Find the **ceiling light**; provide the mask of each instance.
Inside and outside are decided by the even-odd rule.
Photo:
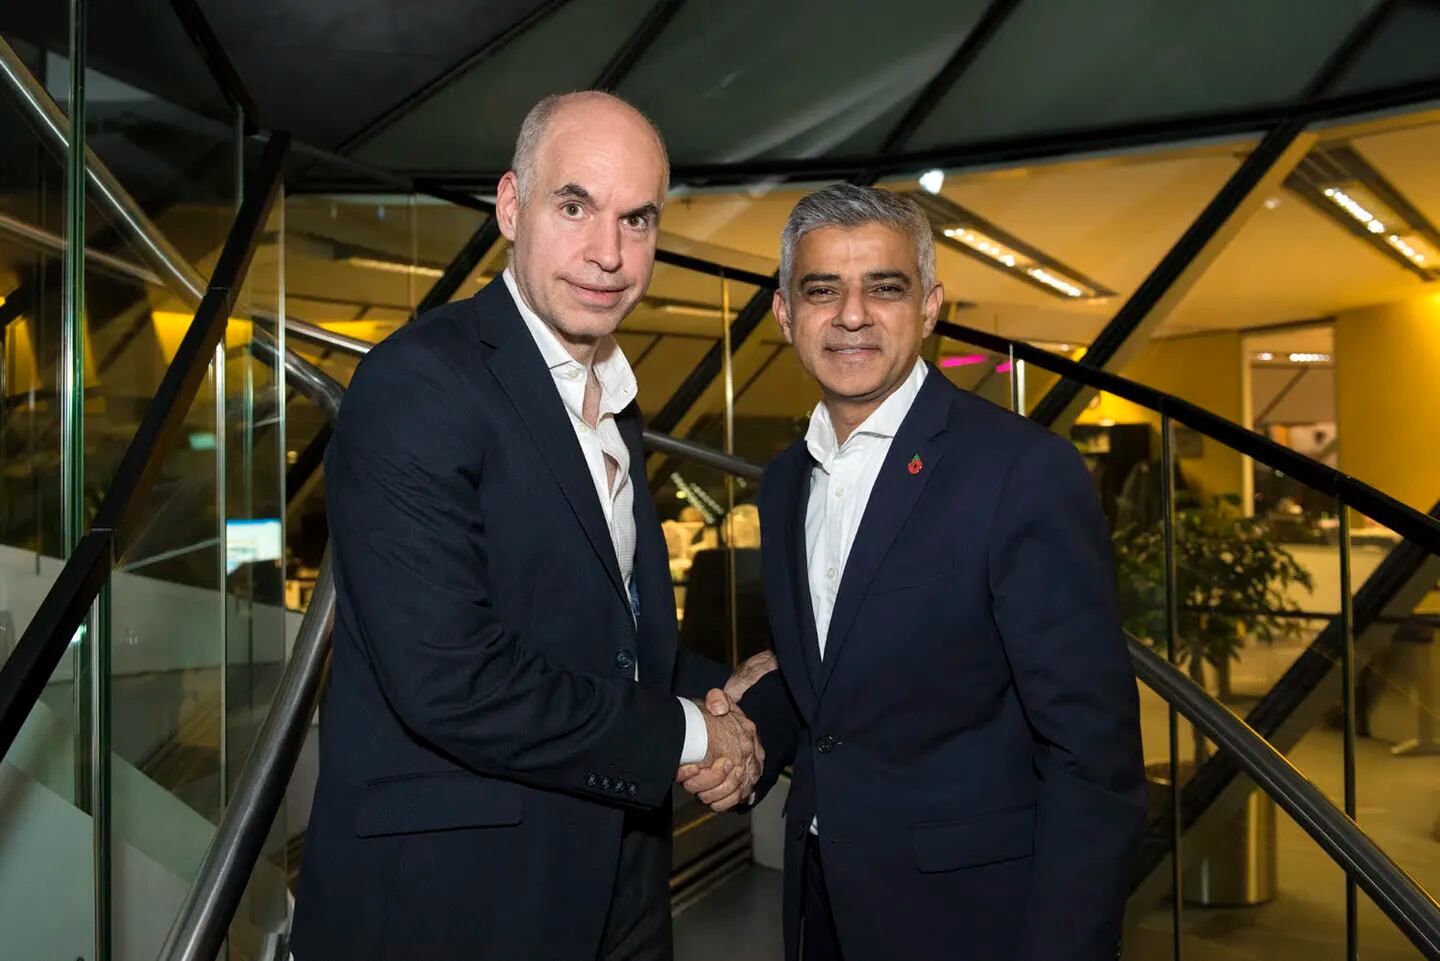
[[[932,169],[922,174],[919,178],[919,185],[921,189],[930,194],[934,195],[939,193],[943,185],[945,177],[944,172],[939,169]]]
[[[1293,352],[1288,355],[1289,361],[1293,363],[1323,363],[1330,361],[1330,355],[1326,353],[1310,352]]]
[[[1391,234],[1386,237],[1386,242],[1413,264],[1419,267],[1428,267],[1433,263],[1440,263],[1440,257],[1434,247],[1423,238],[1414,234],[1403,236],[1396,234]]]
[[[1331,187],[1324,190],[1325,196],[1373,233],[1383,233],[1386,229],[1382,222],[1369,210],[1344,191],[1337,188]]]
[[[907,196],[919,206],[931,224],[936,240],[992,268],[1004,271],[1016,279],[1062,299],[1083,299],[1087,302],[1114,293],[1102,285],[985,219],[943,195],[934,195],[916,188],[907,192]]]
[[[664,303],[657,307],[657,311],[668,314],[700,317],[710,319],[717,319],[722,318],[724,314],[721,308],[679,303]]]
[[[351,256],[344,259],[344,262],[352,266],[375,270],[433,278],[440,278],[445,273],[442,269],[404,262],[364,257]]]
[[[1277,197],[1270,197],[1264,201],[1264,207],[1269,210],[1275,210],[1279,205],[1281,200]]]
[[[1075,298],[1082,296],[1083,290],[1077,286],[1055,276],[1042,268],[1035,267],[1026,270],[1030,276],[1070,297]]]
[[[1266,351],[1254,355],[1256,360],[1267,362],[1274,359],[1273,353]]]
[[[942,233],[1006,268],[1022,272],[1053,290],[1071,298],[1078,298],[1094,294],[1090,290],[1059,275],[1054,269],[1042,266],[1030,257],[974,228],[957,227],[944,229]]]

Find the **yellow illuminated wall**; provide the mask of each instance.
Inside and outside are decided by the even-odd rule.
[[[1337,403],[1338,468],[1420,510],[1429,510],[1440,498],[1440,293],[1418,298],[1338,314],[1334,326]]]
[[[1242,425],[1246,423],[1245,370],[1242,340],[1239,331],[1218,331],[1200,335],[1151,340],[1119,374],[1129,379],[1176,396]],[[1237,494],[1244,499],[1248,491],[1245,463],[1241,455],[1207,437],[1201,439],[1202,457],[1181,459],[1181,472],[1203,495]],[[1152,426],[1152,455],[1158,458],[1160,418],[1156,413],[1109,394],[1104,394],[1077,419],[1080,424],[1099,424],[1109,420],[1117,424],[1145,423]]]

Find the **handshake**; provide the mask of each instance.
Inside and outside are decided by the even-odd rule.
[[[700,707],[705,716],[708,742],[707,756],[701,763],[681,765],[675,779],[686,790],[717,812],[725,811],[751,799],[764,768],[765,756],[756,727],[738,706],[738,701],[755,682],[778,666],[773,653],[767,651],[753,656],[738,668],[722,689],[711,689]]]

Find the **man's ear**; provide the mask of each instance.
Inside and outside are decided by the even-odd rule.
[[[925,338],[933,333],[939,318],[940,311],[944,303],[944,289],[942,283],[936,282],[925,299],[924,308],[924,316],[925,320],[923,329]]]
[[[788,307],[781,290],[777,288],[772,298],[772,310],[786,342],[794,345],[791,320]]]
[[[497,186],[496,205],[496,216],[501,232],[505,239],[513,243],[515,239],[515,227],[520,205],[518,182],[514,171],[509,171],[502,177]]]

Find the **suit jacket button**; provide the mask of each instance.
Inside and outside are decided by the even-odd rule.
[[[620,649],[615,654],[614,663],[617,668],[623,670],[632,670],[635,664],[635,655],[630,649]]]
[[[821,753],[829,753],[836,746],[837,742],[831,735],[824,735],[816,740],[816,749]]]
[[[627,783],[623,780],[616,780],[614,787],[615,793],[622,795],[626,793]]]
[[[597,786],[599,781],[598,777],[595,773],[591,772],[586,775],[586,786],[593,788]]]
[[[627,785],[627,794],[632,797],[635,797],[638,793],[638,786],[632,782]]]
[[[612,782],[608,776],[602,776],[600,779],[600,786],[602,790],[607,791],[611,790]]]

